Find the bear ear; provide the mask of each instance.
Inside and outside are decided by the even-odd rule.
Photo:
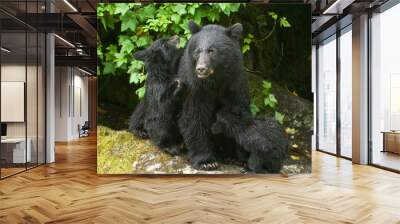
[[[147,49],[143,50],[141,50],[134,53],[134,55],[133,55],[136,60],[139,60],[144,61],[146,58],[148,54]]]
[[[201,29],[201,27],[192,20],[190,20],[188,25],[189,29],[190,30],[192,34],[194,34],[200,31]]]
[[[226,29],[226,34],[230,37],[237,40],[240,40],[241,36],[242,36],[243,28],[242,24],[238,23],[235,24],[227,28]]]
[[[178,35],[175,35],[171,37],[167,42],[169,45],[174,47],[179,48],[180,39]]]

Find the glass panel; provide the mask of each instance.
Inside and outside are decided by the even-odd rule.
[[[39,60],[38,67],[38,163],[41,164],[45,163],[45,107],[45,69],[44,71],[45,63],[45,56],[46,58],[45,49],[45,34],[39,34],[38,56]]]
[[[331,40],[319,46],[318,51],[318,111],[319,115],[318,126],[318,145],[319,149],[332,153],[336,153],[336,38],[335,36],[330,39]]]
[[[341,132],[341,155],[347,157],[352,158],[352,34],[351,29],[349,31],[340,36],[340,42],[340,104],[340,110]]]
[[[30,154],[31,158],[28,164],[28,168],[32,167],[37,165],[37,161],[38,153],[37,155],[38,145],[37,141],[38,123],[38,118],[37,120],[38,113],[38,109],[37,105],[38,101],[38,86],[37,88],[38,80],[38,70],[37,66],[38,60],[37,52],[38,38],[36,32],[28,32],[27,35],[28,40],[27,42],[28,44],[27,49],[28,47],[27,77],[27,109],[27,133],[28,151],[30,147]]]
[[[398,58],[398,52],[400,52],[400,46],[398,40],[400,40],[400,32],[392,27],[398,27],[398,21],[400,21],[400,5],[397,5],[392,8],[380,14],[375,15],[372,19],[372,63],[371,92],[371,117],[372,123],[371,127],[372,141],[372,163],[393,169],[400,170],[400,105],[399,101],[400,95],[400,64]]]
[[[28,168],[32,167],[37,166],[38,162],[38,64],[39,60],[38,55],[38,34],[35,30],[27,29],[27,51],[28,55],[27,68],[27,109],[27,134],[28,150],[30,146],[31,156],[31,161],[27,164]],[[36,14],[39,10],[39,6],[36,0],[31,2],[27,2],[27,6],[26,11],[29,14]],[[30,20],[37,20],[37,15]],[[37,23],[37,21],[33,21],[31,22]]]
[[[25,32],[15,33],[8,33],[2,32],[1,39],[2,47],[7,50],[1,50],[2,58],[1,65],[1,119],[3,132],[2,135],[1,145],[2,177],[8,176],[25,170],[26,162],[31,160],[31,153],[28,143],[28,150],[26,150],[26,129],[25,108],[26,78],[27,70],[26,63],[26,36]]]

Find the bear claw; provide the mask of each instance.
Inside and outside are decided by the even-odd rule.
[[[214,170],[218,168],[219,166],[220,165],[216,162],[211,162],[213,163],[205,163],[200,166],[200,169],[205,170]]]

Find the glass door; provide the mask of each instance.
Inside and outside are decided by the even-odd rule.
[[[27,87],[27,68],[26,64],[27,58],[27,42],[26,33],[24,32],[2,32],[1,37],[1,88],[1,124],[2,128],[1,145],[1,174],[3,178],[26,170],[27,163],[31,162],[32,151],[29,148],[30,143],[27,139],[26,95]]]
[[[337,62],[336,53],[336,34],[319,45],[317,52],[318,62],[318,132],[318,149],[329,153],[336,154],[337,147],[336,142],[337,123],[336,122],[336,96],[337,90],[336,83],[337,71],[336,60]]]
[[[400,3],[381,13],[373,15],[371,19],[371,57],[372,61],[371,66],[372,67],[370,83],[370,106],[370,137],[372,142],[370,152],[370,159],[372,164],[394,170],[400,171],[400,67],[399,58],[400,46],[399,42],[400,38],[400,33],[397,28],[400,20]]]
[[[340,156],[352,158],[352,34],[351,25],[341,31],[341,34],[339,39],[340,45],[340,60],[340,92],[339,90],[340,98]]]

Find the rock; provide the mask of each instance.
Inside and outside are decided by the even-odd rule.
[[[186,155],[172,156],[163,152],[155,146],[148,140],[143,140],[124,130],[114,130],[108,127],[98,125],[98,148],[97,146],[98,170],[98,174],[240,174],[244,167],[228,164],[221,164],[219,169],[212,171],[203,171],[192,168]],[[282,172],[288,175],[307,172],[311,172],[311,137],[313,121],[313,110],[312,103],[299,97],[278,85],[273,82],[271,90],[278,100],[278,111],[285,114],[284,127],[287,133],[290,144],[290,156],[285,162]],[[261,86],[262,80],[258,77],[249,75],[249,79],[252,97],[259,101],[264,99],[260,99],[262,89]],[[260,112],[261,116],[266,115],[273,116],[272,111],[265,110]]]
[[[282,169],[287,171],[291,174],[296,173],[307,173],[311,172],[311,140],[313,129],[313,103],[298,96],[277,84],[273,82],[272,83],[271,93],[275,95],[278,102],[277,111],[285,115],[283,126],[287,131],[289,142],[290,152],[290,156],[285,163],[291,166]],[[248,76],[252,99],[254,99],[257,105],[263,104],[262,91],[262,79],[259,77],[249,73]],[[274,112],[269,109],[260,110],[259,116],[274,116]]]
[[[129,132],[125,131],[116,131],[104,126],[98,126],[98,143],[97,147],[98,169],[98,174],[239,174],[242,167],[228,164],[222,164],[218,170],[208,171],[197,170],[191,167],[186,155],[172,156],[163,152],[155,146],[151,144],[150,140],[145,140],[138,138]]]

